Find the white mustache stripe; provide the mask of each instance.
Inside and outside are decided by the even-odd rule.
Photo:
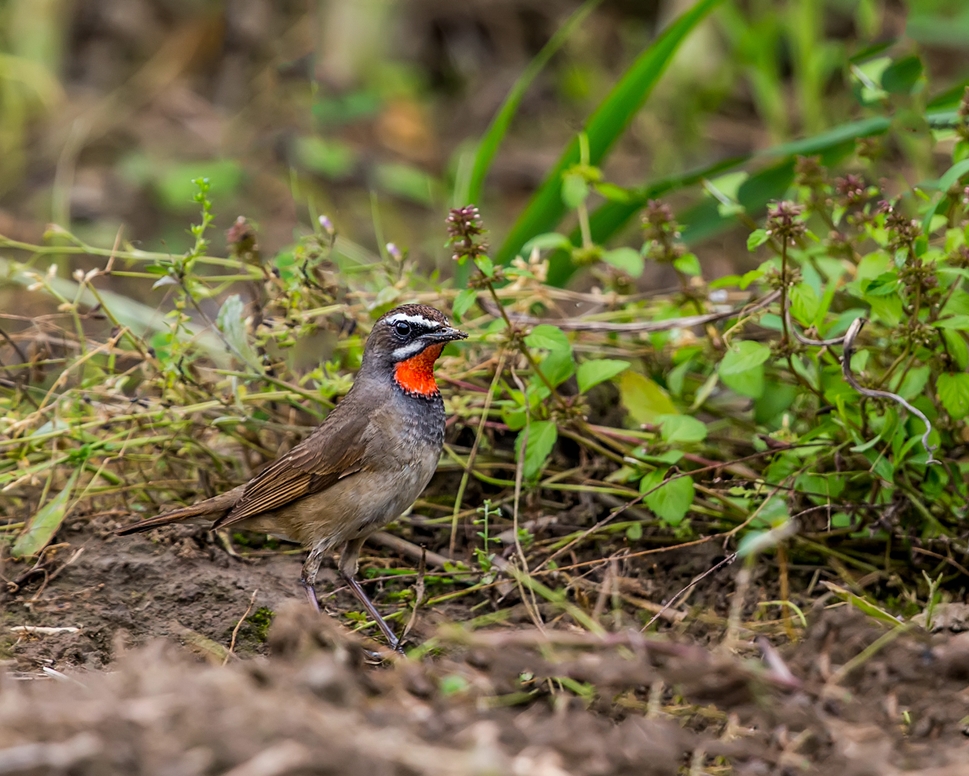
[[[445,325],[438,321],[430,319],[422,315],[412,315],[405,313],[398,313],[386,319],[386,322],[391,325],[403,321],[430,329],[438,329]]]
[[[392,354],[392,359],[396,362],[406,360],[417,355],[427,347],[428,343],[418,340],[395,349]]]

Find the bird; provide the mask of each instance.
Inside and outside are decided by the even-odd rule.
[[[299,542],[310,551],[300,573],[300,583],[313,607],[321,611],[314,584],[324,557],[332,551],[339,550],[338,572],[375,622],[394,651],[400,651],[401,643],[355,578],[360,550],[366,539],[411,506],[435,473],[443,446],[446,416],[444,404],[434,376],[434,365],[448,342],[466,339],[468,334],[453,327],[444,313],[428,305],[406,304],[390,310],[375,322],[364,348],[361,366],[348,393],[309,436],[244,484],[215,497],[122,528],[117,533],[126,535],[180,522],[207,522],[210,529],[241,528],[275,535]]]

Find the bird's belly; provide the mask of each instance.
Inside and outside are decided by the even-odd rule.
[[[309,547],[322,543],[333,548],[353,538],[369,535],[397,517],[413,503],[427,485],[436,467],[438,455],[423,457],[410,466],[390,472],[359,472],[336,483],[325,491],[307,496],[274,512],[273,517],[277,524],[285,528],[284,532]]]

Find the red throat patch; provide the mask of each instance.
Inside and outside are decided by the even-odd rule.
[[[430,346],[416,356],[396,364],[395,371],[395,378],[399,386],[407,392],[424,396],[431,396],[437,393],[438,389],[433,372],[435,362],[442,352],[444,344]]]

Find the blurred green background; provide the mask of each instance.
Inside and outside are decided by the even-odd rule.
[[[452,273],[441,224],[448,207],[464,203],[476,143],[522,73],[580,3],[563,0],[276,0],[0,0],[0,235],[39,243],[48,222],[66,227],[89,243],[111,246],[119,232],[142,248],[180,253],[193,243],[186,227],[195,214],[193,177],[211,178],[217,226],[224,230],[241,214],[256,224],[263,253],[275,253],[309,230],[316,214],[327,213],[343,236],[376,254],[388,240],[406,248],[428,268]],[[920,0],[907,4],[885,0],[727,0],[688,37],[652,95],[602,165],[608,180],[628,188],[723,159],[744,156],[866,116],[886,66],[920,56],[926,93],[957,92],[969,72],[969,4],[962,0]],[[543,177],[611,87],[668,22],[694,5],[690,0],[604,0],[575,28],[529,88],[489,171],[479,206],[497,246]],[[935,161],[895,137],[899,179],[911,183],[931,173]],[[744,241],[710,234],[722,247],[704,253],[708,278],[734,270]],[[673,197],[679,210],[703,198],[696,189]],[[212,251],[227,250],[217,238]]]

